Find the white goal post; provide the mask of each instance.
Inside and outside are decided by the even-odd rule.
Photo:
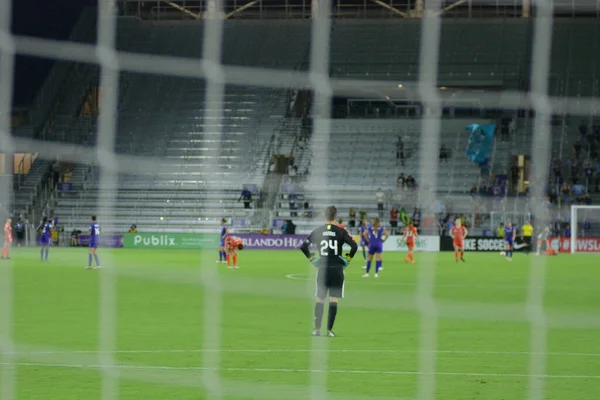
[[[572,254],[578,252],[578,241],[581,229],[578,223],[578,219],[582,213],[585,213],[584,218],[581,222],[589,222],[593,228],[599,229],[597,225],[600,220],[600,205],[573,205],[571,208],[570,231],[571,235],[570,240],[570,251]],[[600,253],[600,235],[592,233],[592,237],[587,238],[591,241],[588,243],[584,243],[586,249],[581,251],[596,253]],[[592,214],[586,211],[589,210],[596,210],[597,214]]]

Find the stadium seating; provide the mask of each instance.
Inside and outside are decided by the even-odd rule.
[[[116,149],[122,155],[157,157],[154,169],[143,172],[125,171],[119,175],[118,190],[113,194],[99,191],[99,169],[81,165],[77,168],[72,181],[76,190],[59,196],[53,211],[67,227],[84,227],[90,215],[106,206],[115,206],[112,219],[102,219],[105,230],[126,231],[130,224],[136,223],[140,230],[185,231],[212,231],[222,217],[230,217],[239,229],[253,221],[253,210],[246,210],[238,200],[243,184],[254,187],[255,200],[265,175],[273,148],[276,129],[280,125],[289,103],[288,91],[246,86],[227,85],[222,103],[210,103],[205,96],[204,80],[126,73],[121,80]],[[307,25],[267,21],[257,29],[255,25],[246,21],[233,21],[225,25],[223,61],[227,64],[293,69],[305,55],[281,42],[278,36],[282,32],[292,38],[296,35],[308,34]],[[147,38],[137,37],[138,51],[182,57],[200,57],[202,53],[201,39],[190,41],[189,37],[202,39],[202,24],[167,24],[140,27]],[[222,121],[207,120],[206,110],[220,112]],[[106,203],[113,196],[117,197],[114,204]]]
[[[397,191],[396,180],[399,174],[412,175],[419,185],[428,185],[420,179],[420,169],[419,152],[421,120],[364,120],[343,119],[331,121],[331,136],[328,144],[320,143],[319,147],[327,145],[326,157],[313,157],[308,143],[306,150],[298,155],[297,162],[300,171],[309,168],[310,173],[305,183],[299,189],[315,211],[319,211],[329,204],[336,204],[341,215],[345,216],[350,208],[361,209],[374,216],[377,212],[375,192],[380,188],[388,193],[388,206],[397,205],[412,210],[417,204],[416,192],[406,189]],[[479,121],[455,119],[443,121],[440,145],[444,145],[451,155],[447,162],[441,162],[437,177],[437,194],[433,197],[464,196],[473,183],[477,183],[480,175],[480,168],[466,157],[465,150],[469,134],[464,128],[471,123],[486,123],[490,121]],[[289,218],[291,213],[287,199],[289,186],[284,184],[281,188],[275,212],[279,219]],[[399,135],[403,138],[406,159],[404,167],[396,158],[396,141]],[[318,218],[314,220],[303,219],[296,222],[301,231],[305,231],[319,222]],[[473,209],[468,201],[468,210],[460,210],[466,212]],[[385,216],[387,218],[389,207],[386,207]]]
[[[396,193],[395,183],[398,173],[413,174],[418,184],[422,185],[418,156],[420,124],[419,120],[333,120],[331,141],[326,145],[327,167],[321,154],[313,154],[311,142],[298,143],[294,137],[299,121],[284,118],[290,99],[289,90],[227,85],[223,101],[216,104],[205,98],[205,81],[198,79],[153,75],[123,71],[120,77],[116,150],[123,156],[151,156],[160,161],[148,171],[122,171],[116,193],[116,220],[105,222],[105,228],[123,230],[132,222],[144,229],[201,230],[213,229],[222,215],[232,216],[247,224],[253,219],[236,200],[243,184],[255,185],[259,193],[272,151],[293,151],[299,174],[327,170],[315,181],[333,183],[329,185],[310,184],[303,189],[315,210],[335,199],[344,214],[349,207],[371,209],[375,207],[373,191],[380,187]],[[528,74],[531,54],[529,22],[519,19],[507,19],[503,21],[444,19],[439,50],[439,83],[445,85],[469,85],[485,87],[521,88]],[[344,20],[334,20],[331,37],[331,74],[335,77],[412,81],[417,80],[421,33],[419,20]],[[224,22],[222,62],[232,66],[303,70],[309,65],[310,20],[261,21],[233,20]],[[598,64],[572,54],[590,53],[600,38],[598,24],[555,20],[550,85],[553,94],[581,96],[596,95],[600,89],[594,68]],[[120,50],[197,59],[202,56],[204,27],[200,21],[150,22],[122,17],[119,21],[118,46]],[[47,138],[91,145],[95,143],[96,123],[76,113],[83,97],[81,88],[97,83],[97,68],[87,66],[75,69],[55,108],[54,132]],[[444,120],[442,142],[453,155],[439,170],[436,198],[442,196],[455,205],[479,177],[480,170],[463,156],[467,138],[462,128],[475,120]],[[61,194],[54,205],[55,212],[73,227],[83,227],[93,209],[107,205],[102,199],[108,194],[98,192],[98,173],[96,168],[80,164],[73,175],[74,192]],[[499,143],[490,157],[494,171],[506,170],[512,154],[531,154],[531,125],[520,121],[518,134],[507,143]],[[404,169],[396,165],[395,140],[399,134],[404,138],[407,158]],[[418,202],[414,196],[404,193],[400,201],[397,193],[389,201],[410,208]],[[275,211],[280,219],[289,215],[283,189]],[[207,120],[205,111],[218,111],[224,118],[220,122]],[[334,187],[340,198],[333,199],[324,192]],[[560,143],[554,135],[554,148]],[[304,176],[290,178],[301,182]]]

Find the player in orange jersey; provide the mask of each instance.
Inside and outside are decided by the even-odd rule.
[[[7,218],[4,228],[4,243],[1,254],[0,259],[10,259],[10,252],[12,244],[13,239],[12,234],[12,224],[11,226],[12,221],[11,218]]]
[[[226,259],[228,268],[234,268],[238,269],[237,260],[239,251],[243,250],[244,246],[241,238],[234,236],[228,236],[224,242],[227,255]],[[233,261],[233,267],[231,265],[231,261]]]
[[[455,252],[455,258],[457,263],[459,260],[459,253],[460,255],[460,260],[464,262],[464,240],[468,234],[467,230],[462,224],[461,219],[456,219],[455,224],[451,230],[451,236],[453,237],[453,241]]]
[[[401,239],[401,244],[405,239],[408,250],[408,254],[405,258],[405,262],[408,263],[410,259],[412,264],[415,264],[415,260],[413,254],[414,249],[416,241],[419,237],[417,228],[414,226],[411,220],[408,225],[404,229],[403,235]]]
[[[340,218],[339,218],[336,225],[341,228],[347,231],[347,229],[345,225],[343,224],[343,220]]]

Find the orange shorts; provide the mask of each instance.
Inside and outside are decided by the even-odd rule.
[[[454,241],[454,247],[464,248],[464,241]]]
[[[407,242],[407,247],[409,250],[413,250],[415,246],[415,243],[413,242]]]

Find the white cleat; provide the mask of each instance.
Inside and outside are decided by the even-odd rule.
[[[362,276],[364,278],[368,278],[369,276],[369,274],[367,273]]]
[[[383,267],[381,267],[380,266],[379,271],[382,271],[383,269]]]
[[[98,265],[99,266],[94,267],[94,269],[98,269],[102,268]]]
[[[377,273],[373,276],[376,278],[378,278],[378,274]]]
[[[365,265],[361,268],[364,269],[366,270],[367,266]]]
[[[238,269],[239,268],[236,264],[234,267],[234,269]]]
[[[90,270],[92,269],[92,266],[86,266],[85,269]]]

